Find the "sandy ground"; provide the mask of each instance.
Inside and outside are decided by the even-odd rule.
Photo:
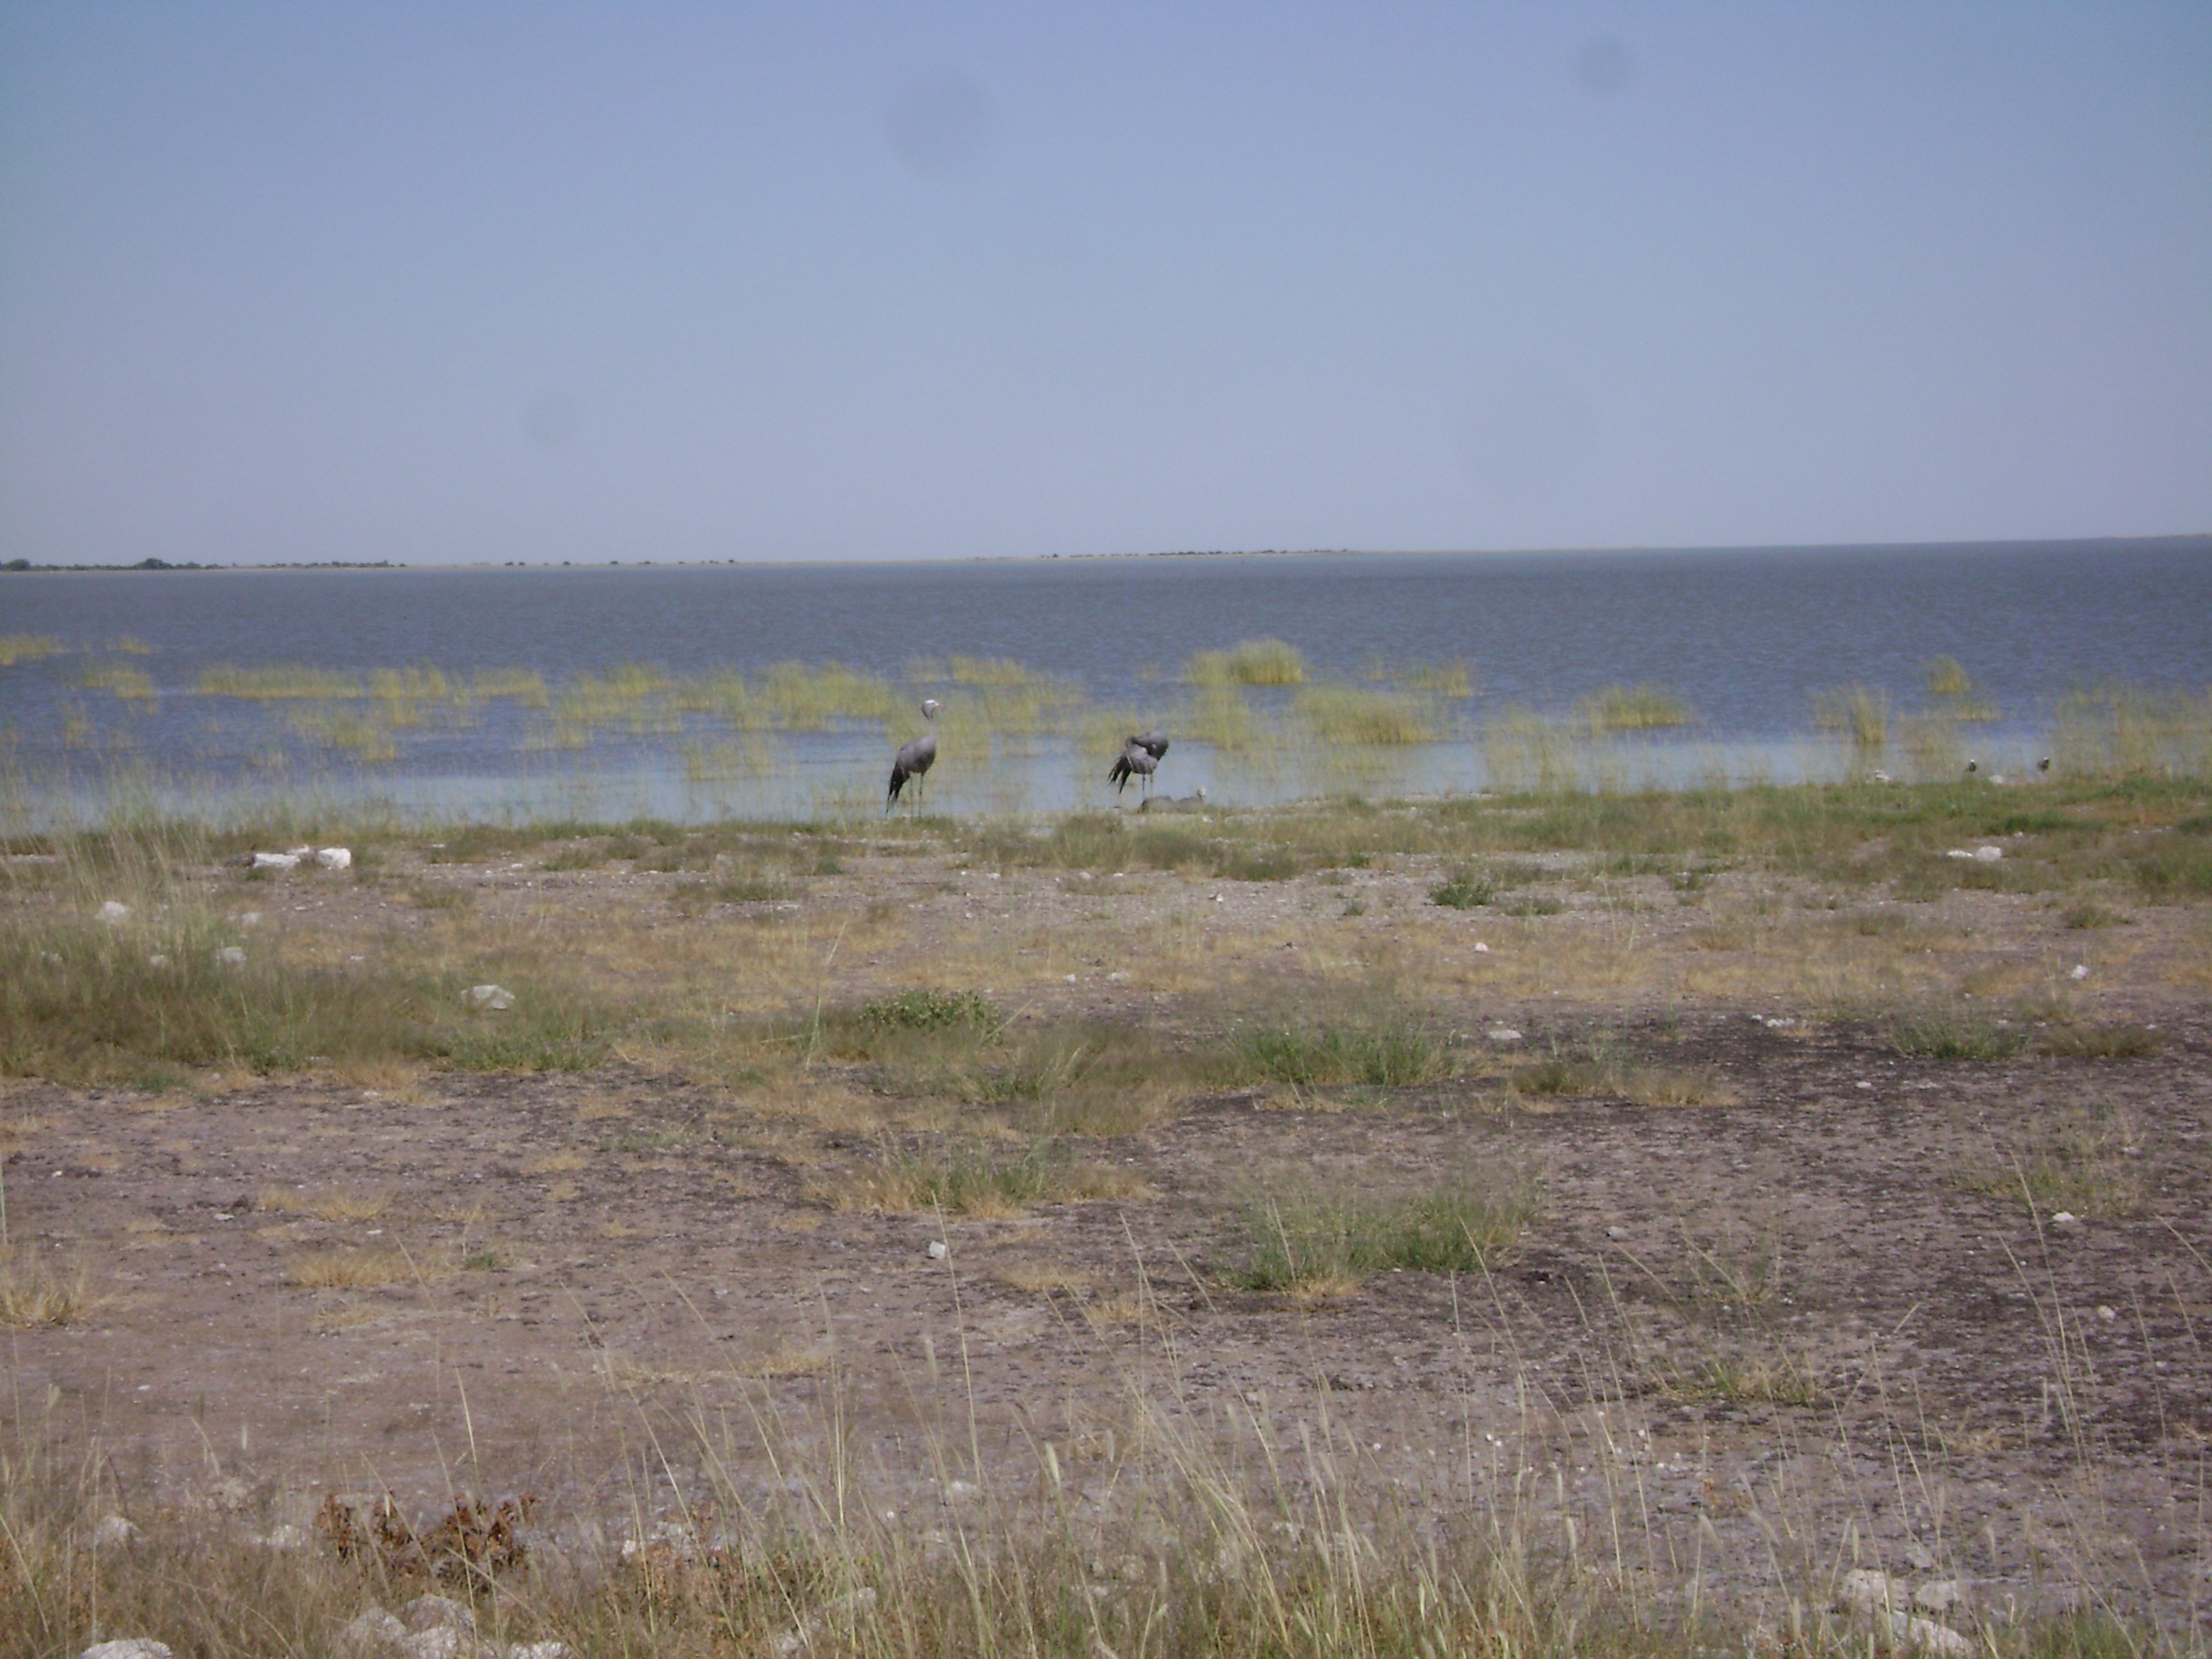
[[[388,1490],[425,1513],[458,1490],[538,1492],[552,1540],[696,1496],[716,1456],[740,1491],[768,1496],[823,1460],[838,1420],[875,1502],[927,1518],[954,1477],[1011,1491],[1034,1483],[1044,1445],[1103,1515],[1123,1465],[1166,1431],[1243,1446],[1322,1435],[1359,1476],[1431,1518],[1507,1505],[1614,1517],[1624,1569],[1680,1575],[1694,1559],[1713,1588],[1755,1609],[1791,1583],[1862,1561],[1972,1579],[1987,1606],[2052,1607],[2090,1588],[2184,1630],[2212,1610],[2211,1362],[2211,1037],[2193,912],[2145,910],[2123,943],[2100,935],[2094,1013],[2156,1024],[2164,1049],[2132,1059],[1911,1060],[1871,1024],[1796,1013],[1754,974],[1702,994],[1716,913],[1656,908],[1627,947],[1666,968],[1577,992],[1571,950],[1542,974],[1482,963],[1581,925],[1619,945],[1618,918],[1447,914],[1419,905],[1419,869],[1262,884],[1131,877],[1103,907],[1082,878],[862,859],[830,887],[898,908],[900,929],[837,963],[833,995],[899,984],[990,931],[1036,941],[1025,1005],[1169,1029],[1192,987],[1081,956],[1078,925],[1100,910],[1219,933],[1187,971],[1307,951],[1449,951],[1425,984],[1502,1056],[1603,1040],[1645,1062],[1696,1072],[1719,1103],[1677,1107],[1512,1094],[1494,1064],[1422,1090],[1294,1101],[1250,1091],[1204,1096],[1147,1133],[1092,1146],[1150,1193],[986,1221],[836,1209],[817,1195],[870,1143],[865,1132],[766,1116],[747,1091],[635,1063],[577,1075],[427,1075],[379,1089],[329,1078],[228,1079],[160,1096],[13,1083],[0,1097],[9,1236],[86,1271],[102,1299],[80,1323],[4,1334],[12,1430],[96,1450],[125,1509],[213,1493],[251,1527],[307,1522],[325,1492]],[[1540,1214],[1489,1276],[1383,1273],[1348,1296],[1308,1303],[1231,1288],[1241,1203],[1284,1179],[1382,1188],[1457,1170],[1510,1171],[1541,1184]],[[1960,973],[2043,973],[2084,947],[2032,900],[1960,893],[1914,922],[1974,940]],[[478,890],[478,913],[630,902],[658,878],[501,866],[441,871]],[[337,933],[430,924],[362,887],[301,886],[255,902]],[[2078,1220],[1987,1186],[2055,1154],[2092,1177]],[[335,1248],[387,1264],[389,1284],[310,1288],[301,1269]],[[670,938],[718,922],[668,915]]]

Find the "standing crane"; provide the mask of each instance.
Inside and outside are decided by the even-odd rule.
[[[937,742],[933,729],[933,720],[942,706],[934,699],[925,699],[920,706],[927,727],[923,734],[902,746],[896,752],[889,781],[885,813],[900,799],[902,788],[909,779],[915,781],[917,800],[921,792],[921,781],[937,759]]]
[[[1118,795],[1132,775],[1142,777],[1147,794],[1155,770],[1171,744],[1169,737],[1155,729],[1146,733],[1131,735],[1125,742],[1124,750],[1109,771],[1109,781],[1115,784]]]

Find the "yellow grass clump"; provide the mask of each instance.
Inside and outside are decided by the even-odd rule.
[[[1434,741],[1438,732],[1413,697],[1345,685],[1328,684],[1307,687],[1297,695],[1293,711],[1317,742],[1332,744],[1393,745]]]
[[[0,635],[0,667],[12,666],[20,662],[35,661],[62,654],[65,648],[60,641],[51,636],[19,634]]]
[[[1197,653],[1185,666],[1187,682],[1198,686],[1285,686],[1302,684],[1307,677],[1304,661],[1297,649],[1283,641],[1272,638],[1243,641],[1229,650]]]
[[[1608,685],[1578,702],[1577,710],[1595,732],[1666,728],[1689,725],[1695,716],[1686,701],[1664,687],[1647,684],[1634,686]]]
[[[201,671],[193,687],[199,695],[249,700],[324,700],[363,696],[364,686],[356,675],[296,665],[266,665],[250,667],[219,664]]]

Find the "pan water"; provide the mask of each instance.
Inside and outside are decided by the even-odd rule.
[[[1614,745],[1606,781],[1638,784],[1828,775],[1865,760],[1814,735],[1814,698],[1824,689],[1860,685],[1886,695],[1897,718],[1934,708],[1928,665],[1947,655],[1966,667],[1979,723],[1959,729],[1990,769],[2025,763],[2045,745],[2053,707],[2070,690],[2112,679],[2203,696],[2212,678],[2212,536],[2142,541],[1598,553],[1221,556],[948,562],[0,574],[0,701],[17,819],[91,817],[125,791],[208,810],[278,790],[437,813],[702,817],[732,811],[801,816],[878,803],[894,742],[881,717],[833,717],[817,729],[733,728],[725,715],[642,694],[621,715],[560,731],[562,694],[637,664],[687,680],[732,671],[754,682],[775,664],[841,664],[890,683],[902,708],[928,690],[948,706],[930,805],[945,810],[1050,809],[1110,799],[1103,759],[1079,748],[1086,710],[1111,708],[1168,728],[1190,707],[1183,666],[1194,653],[1269,637],[1295,647],[1312,682],[1386,687],[1417,665],[1466,665],[1473,695],[1436,702],[1438,740],[1313,766],[1271,754],[1294,691],[1254,689],[1255,748],[1226,752],[1186,734],[1159,771],[1163,790],[1255,800],[1320,788],[1468,789],[1487,781],[1483,731],[1509,708],[1559,717],[1606,685],[1663,685],[1696,711],[1693,723]],[[1009,660],[1058,683],[1066,700],[1041,734],[963,732],[963,699],[979,707],[988,688],[924,680],[954,657]],[[370,696],[374,672],[434,668],[455,695],[487,676],[537,674],[550,697]],[[246,698],[215,694],[209,671],[281,665],[322,671],[337,695]]]

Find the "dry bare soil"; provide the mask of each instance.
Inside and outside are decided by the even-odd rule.
[[[1961,890],[1910,906],[1748,873],[1559,884],[1557,908],[1446,909],[1428,897],[1444,869],[1417,858],[1261,883],[1176,872],[988,868],[953,849],[854,843],[835,869],[777,898],[714,902],[624,862],[558,871],[556,848],[455,865],[394,849],[373,880],[205,881],[295,950],[360,957],[518,930],[642,992],[727,981],[730,1028],[773,1015],[782,1035],[708,1054],[640,1038],[575,1071],[188,1067],[144,1087],[6,1084],[0,1121],[15,1287],[60,1296],[67,1319],[5,1332],[9,1434],[94,1457],[102,1505],[130,1515],[213,1500],[244,1534],[311,1522],[326,1493],[387,1492],[423,1517],[463,1492],[537,1494],[538,1557],[586,1575],[709,1496],[767,1504],[846,1476],[871,1513],[926,1538],[1050,1481],[1103,1528],[1165,1448],[1291,1491],[1355,1486],[1416,1529],[1513,1513],[1572,1534],[1595,1570],[1771,1628],[1855,1565],[1966,1582],[1989,1620],[2093,1602],[2192,1640],[2208,1605],[2212,1033],[2201,911],[2148,905],[2084,929],[2034,895]],[[1008,1029],[1079,1029],[1085,1052],[1196,1053],[1270,1020],[1318,1030],[1385,986],[1444,1056],[1416,1083],[1117,1073],[1048,1138],[1049,1088],[1006,1099],[824,1040],[825,1021],[916,986],[988,991]],[[1267,1234],[1340,1225],[1346,1206],[1450,1188],[1526,1218],[1462,1272],[1367,1266],[1267,1280]],[[977,1198],[945,1176],[961,1159],[1001,1170],[1043,1146],[1056,1174]],[[409,881],[466,889],[464,908],[404,901]]]

